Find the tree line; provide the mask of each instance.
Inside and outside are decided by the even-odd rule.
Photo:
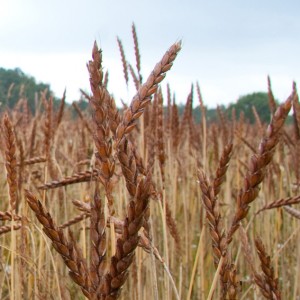
[[[20,68],[12,69],[8,69],[0,68],[0,110],[2,111],[8,108],[13,108],[20,98],[26,98],[30,109],[33,113],[35,110],[36,102],[38,101],[38,97],[41,92],[47,91],[48,96],[53,93],[49,84],[36,82],[35,78],[26,74]],[[229,119],[231,118],[232,111],[235,111],[237,119],[242,112],[245,118],[251,123],[255,123],[254,107],[262,122],[267,123],[270,121],[270,111],[269,106],[268,93],[262,92],[257,92],[245,95],[238,98],[237,101],[227,106],[222,105],[218,107],[221,110],[226,113]],[[212,122],[218,119],[218,115],[217,108],[214,108],[205,110],[208,122]],[[199,106],[193,109],[193,114],[197,122],[200,122],[201,116],[201,111]],[[184,104],[178,105],[179,113],[182,114],[184,110]],[[85,109],[88,105],[81,101],[79,103],[81,108]],[[59,98],[54,97],[54,105],[58,106],[59,102]]]

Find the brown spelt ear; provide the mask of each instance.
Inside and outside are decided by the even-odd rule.
[[[53,99],[51,96],[48,102],[46,99],[46,97],[44,93],[42,96],[45,106],[46,112],[46,117],[44,125],[44,153],[47,159],[47,161],[50,157],[50,150],[53,138]]]
[[[300,195],[297,195],[299,196],[284,198],[285,199],[280,199],[267,204],[257,211],[255,214],[259,214],[261,212],[265,210],[273,209],[274,208],[278,208],[283,206],[295,204],[300,203]]]
[[[27,165],[31,165],[39,163],[46,162],[46,158],[42,156],[36,156],[38,157],[33,157],[29,159],[25,160],[22,162],[23,166]],[[21,164],[22,163],[17,163],[17,166],[20,166]]]
[[[83,212],[82,213],[78,215],[64,223],[58,226],[58,228],[63,229],[64,229],[80,222],[85,219],[89,217],[89,215],[87,213]]]
[[[135,25],[133,22],[132,27],[132,34],[134,42],[134,49],[136,61],[136,66],[138,73],[139,77],[139,81],[140,85],[142,83],[141,68],[141,60],[139,48],[138,39]]]
[[[16,221],[21,221],[22,217],[21,216],[16,214],[12,214],[12,213],[8,211],[4,212],[0,211],[0,220],[3,221],[9,220],[10,222],[13,218]]]
[[[96,189],[93,202],[91,208],[91,215],[90,236],[91,240],[90,269],[90,275],[92,287],[95,293],[98,294],[101,281],[104,274],[106,270],[106,223],[102,201],[100,198],[98,189]]]
[[[12,228],[12,226],[10,225],[3,225],[5,226],[1,226],[0,229],[0,235],[10,232],[11,232]],[[13,230],[19,230],[21,227],[21,225],[19,224],[17,224],[13,226]]]
[[[88,203],[78,200],[72,200],[73,205],[79,210],[88,214],[90,214],[91,207],[90,203]]]
[[[136,193],[137,183],[138,171],[136,163],[136,160],[133,154],[132,147],[131,143],[125,138],[126,139],[122,139],[121,143],[119,145],[117,154],[121,165],[122,171],[123,174],[126,181],[126,186],[129,193],[132,197],[134,197]]]
[[[182,254],[181,236],[178,230],[178,227],[176,222],[172,215],[172,212],[169,205],[169,203],[165,198],[166,204],[165,202],[166,212],[166,220],[167,226],[170,232],[170,233],[174,240],[177,253],[180,255]]]
[[[28,101],[25,97],[22,105],[24,117],[24,127],[23,129],[26,136],[27,132],[28,126],[29,128],[31,114],[28,106]]]
[[[257,111],[255,106],[253,104],[252,108],[253,114],[255,118],[257,126],[258,126],[260,135],[262,136],[263,134],[263,126],[259,115]]]
[[[147,104],[151,101],[151,96],[156,92],[159,83],[163,80],[165,76],[167,71],[171,68],[176,57],[181,48],[181,42],[177,42],[170,47],[161,60],[155,67],[145,83],[139,88],[138,93],[134,97],[131,103],[129,108],[125,111],[122,119],[116,131],[117,144],[120,142],[124,135],[130,132],[135,126],[135,121],[140,117],[144,110]]]
[[[101,288],[102,296],[106,296],[106,299],[117,299],[120,293],[120,289],[126,281],[128,274],[128,270],[133,260],[135,254],[135,250],[139,243],[139,237],[138,233],[143,224],[143,220],[148,207],[151,181],[150,177],[140,179],[137,185],[135,199],[130,202],[127,209],[127,216],[124,223],[122,238],[118,239],[116,247],[116,254],[111,258],[110,270],[107,274]]]
[[[73,238],[72,234],[70,234],[70,240],[68,241],[63,231],[56,226],[51,216],[44,208],[39,200],[29,191],[25,189],[25,196],[30,207],[34,212],[39,221],[43,225],[43,229],[46,234],[52,241],[53,246],[55,249],[61,256],[69,269],[69,274],[75,283],[81,287],[82,291],[87,298],[91,299],[90,288],[90,280],[85,260],[82,255],[80,250],[77,246]]]
[[[63,95],[61,99],[59,108],[58,113],[56,117],[55,127],[54,130],[58,130],[57,129],[59,126],[62,120],[64,112],[65,104],[66,92],[66,88],[63,93]]]
[[[37,122],[36,117],[33,122],[32,128],[31,131],[29,147],[28,153],[29,157],[33,157],[35,155],[34,150],[35,152],[35,146],[36,132]]]
[[[246,260],[250,269],[252,278],[253,280],[259,288],[261,292],[265,298],[275,300],[280,298],[280,293],[278,290],[278,280],[274,278],[274,273],[273,269],[270,264],[270,257],[266,253],[262,242],[258,237],[255,241],[256,248],[260,258],[261,262],[261,266],[264,273],[263,276],[256,271],[255,266],[254,259],[248,239],[246,231],[240,225],[240,238],[242,245],[242,249]]]
[[[229,136],[229,123],[226,115],[225,114],[224,110],[218,105],[217,108],[217,113],[220,120],[222,133],[223,140],[223,144],[226,144],[228,141],[230,137]]]
[[[263,276],[260,276],[259,280],[255,279],[255,281],[260,288],[264,296],[268,299],[280,300],[281,298],[281,294],[279,290],[278,281],[278,280],[275,276],[273,267],[271,265],[271,261],[270,256],[268,256],[265,250],[265,248],[261,239],[257,237],[255,240],[255,244],[259,258],[261,263],[261,267],[263,272]]]
[[[110,129],[114,136],[115,136],[118,125],[119,126],[121,119],[118,109],[117,109],[115,101],[113,97],[111,96],[109,97],[107,97],[107,111],[109,123]]]
[[[16,147],[15,136],[13,131],[13,127],[9,118],[7,114],[5,114],[4,119],[4,129],[6,148],[5,154],[6,160],[7,179],[9,190],[10,201],[10,205],[11,213],[17,213],[18,198],[17,193],[18,186],[17,175],[17,170],[16,165],[17,167],[16,154]]]
[[[160,169],[163,186],[165,185],[165,163],[166,157],[165,153],[164,132],[164,123],[163,118],[164,120],[163,109],[163,98],[162,93],[160,88],[157,93],[157,152]]]
[[[126,59],[125,54],[125,53],[122,42],[121,41],[118,37],[117,40],[117,41],[121,57],[123,67],[123,71],[126,84],[127,86],[128,84],[129,79],[128,72],[128,68]]]
[[[199,170],[198,177],[203,195],[202,198],[205,210],[206,210],[206,216],[210,229],[210,233],[214,255],[214,259],[215,267],[217,268],[223,255],[223,263],[220,270],[221,287],[222,299],[226,299],[227,291],[230,298],[234,299],[237,293],[236,276],[236,271],[235,266],[230,264],[226,247],[226,239],[224,230],[222,228],[221,217],[218,206],[217,201],[221,185],[225,179],[226,173],[231,156],[233,144],[229,143],[224,149],[212,184],[210,185],[205,175],[205,173]]]
[[[221,220],[221,215],[216,201],[216,197],[214,193],[214,188],[210,184],[204,172],[199,169],[198,174],[199,183],[202,193],[202,202],[206,212],[206,218],[208,223],[212,244],[214,260],[215,267],[217,268],[222,256],[223,258],[223,263],[220,270],[221,287],[222,299],[225,299],[227,293],[228,285],[228,272],[230,265],[227,253],[226,242],[226,238],[223,226]]]
[[[233,264],[231,264],[228,269],[228,299],[238,299],[238,293],[239,291],[238,286],[237,271],[236,266]]]
[[[114,200],[112,194],[112,184],[111,179],[114,174],[115,165],[115,161],[112,155],[112,140],[110,134],[110,110],[115,108],[115,105],[113,105],[114,99],[112,99],[108,92],[103,86],[102,58],[102,54],[95,42],[93,50],[93,59],[89,63],[88,68],[90,76],[90,83],[93,96],[91,97],[90,104],[93,112],[94,132],[93,136],[95,145],[97,150],[96,157],[100,165],[98,177],[105,188],[106,196],[108,200],[108,206],[110,214],[114,216]]]
[[[87,171],[76,173],[74,175],[66,177],[59,181],[54,181],[47,183],[44,184],[38,187],[38,189],[44,190],[57,188],[77,183],[84,182],[88,182],[96,180],[98,177],[98,173],[97,169],[92,171]]]
[[[249,166],[249,171],[245,178],[243,187],[240,191],[237,200],[237,208],[230,228],[227,237],[227,241],[229,244],[232,240],[233,235],[238,228],[240,223],[247,215],[250,208],[249,204],[253,202],[259,193],[259,185],[262,181],[265,175],[265,168],[270,162],[273,156],[275,148],[279,141],[280,131],[291,108],[293,98],[296,94],[292,93],[290,97],[282,104],[277,109],[272,118],[271,122],[267,128],[265,137],[261,141],[256,155],[252,156]]]
[[[221,158],[220,158],[218,167],[213,182],[214,195],[215,197],[219,194],[220,190],[220,188],[225,179],[226,173],[232,153],[233,145],[232,143],[228,143],[230,144],[226,145],[223,151]]]
[[[151,107],[149,132],[147,135],[147,140],[146,138],[147,146],[147,154],[148,158],[147,165],[147,169],[149,172],[153,172],[156,154],[156,150],[157,142],[156,144],[157,126],[157,94],[155,94],[154,97]]]

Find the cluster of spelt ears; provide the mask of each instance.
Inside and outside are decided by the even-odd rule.
[[[236,205],[236,210],[228,230],[225,232],[222,222],[222,217],[219,211],[218,204],[218,195],[220,191],[220,185],[224,180],[232,152],[232,143],[229,143],[224,149],[220,159],[218,168],[211,184],[203,171],[199,168],[198,177],[202,194],[202,201],[206,211],[206,217],[209,226],[214,256],[214,262],[219,273],[222,292],[221,293],[221,299],[238,299],[238,291],[236,279],[236,267],[230,258],[229,252],[229,248],[235,233],[240,226],[243,219],[245,219],[250,209],[250,205],[257,197],[260,189],[260,185],[264,178],[266,173],[266,168],[271,161],[274,154],[275,148],[279,141],[283,125],[292,106],[292,104],[297,95],[294,89],[290,97],[282,104],[274,110],[273,116],[259,145],[258,149],[252,157],[248,165],[248,171],[245,176],[243,186],[237,194]],[[274,279],[274,272],[270,264],[270,258],[266,253],[261,238],[256,238],[255,243],[260,260],[261,260],[264,276],[260,276],[254,270],[255,276],[255,282],[261,290],[264,296],[268,299],[281,299],[278,284],[278,279]],[[295,203],[299,203],[299,196],[282,199],[271,203],[258,210],[256,214],[264,210]],[[248,252],[248,259],[250,251],[246,252],[246,258]],[[286,207],[289,212],[292,208]],[[251,268],[253,268],[252,262],[250,262]],[[247,245],[243,248],[247,249]]]
[[[90,220],[90,263],[82,256],[82,251],[76,242],[70,230],[68,238],[62,229],[71,224],[65,224],[58,227],[50,214],[33,193],[27,190],[25,194],[29,205],[42,225],[45,233],[50,238],[55,249],[60,254],[69,270],[69,274],[75,283],[79,285],[85,296],[89,299],[117,299],[128,275],[128,270],[133,261],[136,247],[141,243],[140,229],[144,227],[148,236],[149,201],[152,191],[151,168],[143,168],[132,142],[127,135],[134,129],[137,120],[143,113],[153,94],[157,91],[159,83],[163,80],[167,72],[171,67],[181,47],[181,42],[173,44],[152,71],[145,83],[139,85],[138,90],[131,103],[122,115],[118,111],[114,100],[106,88],[102,67],[102,54],[95,42],[92,53],[92,60],[87,64],[90,77],[90,84],[92,93],[89,99],[93,114],[93,126],[86,124],[87,128],[93,135],[96,150],[95,155],[96,161],[95,168],[91,171],[82,172],[72,177],[66,178],[62,181],[52,182],[39,187],[44,190],[74,183],[83,182],[89,179],[96,181],[97,185],[103,185],[105,192],[105,197],[100,195],[97,187],[90,207],[77,218],[74,223],[88,216]],[[114,204],[118,199],[114,199],[112,191],[114,186],[112,179],[115,174],[115,167],[116,163],[120,164],[123,175],[126,181],[126,186],[130,196],[124,219],[118,222],[114,222],[113,217],[115,213]],[[121,235],[116,241],[112,238],[114,252],[109,262],[107,258],[107,247],[106,230],[108,226],[113,230],[112,237],[117,230]],[[50,150],[51,130],[49,128],[45,144],[47,156],[50,156]],[[106,198],[110,219],[108,225],[104,212],[104,202]],[[13,192],[11,190],[12,208],[16,201]],[[52,121],[50,115],[47,119],[46,129]],[[15,178],[12,174],[9,178]]]

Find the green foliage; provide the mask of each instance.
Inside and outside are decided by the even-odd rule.
[[[255,123],[255,119],[252,107],[254,106],[261,120],[261,122],[265,123],[269,123],[271,115],[270,111],[269,106],[268,94],[263,92],[257,92],[243,96],[240,97],[237,102],[229,105],[227,109],[229,115],[230,115],[233,108],[235,109],[237,118],[239,116],[241,112],[244,112],[245,116],[245,118],[249,120],[251,123]]]
[[[35,78],[27,75],[21,70],[17,68],[13,70],[9,69],[0,68],[0,109],[3,110],[7,107],[12,108],[22,96],[27,98],[29,107],[33,113],[35,110],[35,100],[38,94],[39,97],[40,92],[47,90],[47,97],[51,94],[50,85],[43,83],[36,83]],[[245,116],[251,123],[255,123],[255,119],[252,108],[254,106],[258,113],[262,122],[266,123],[270,121],[270,113],[268,101],[268,94],[263,92],[257,92],[240,97],[235,103],[230,104],[227,108],[222,104],[219,108],[228,114],[226,115],[230,118],[233,107],[236,113],[236,116],[239,117],[240,113],[244,112]],[[207,109],[206,113],[207,121],[209,122],[213,122],[218,120],[217,108],[212,109]],[[201,120],[201,111],[199,105],[193,109],[193,114],[196,122],[199,123]],[[86,110],[89,102],[83,101],[79,101],[78,104],[81,110]],[[184,110],[184,105],[178,105],[179,115],[182,115]],[[60,99],[54,98],[54,108],[59,107]]]
[[[44,83],[36,83],[36,80],[32,77],[25,74],[21,69],[17,68],[13,70],[9,69],[0,68],[0,96],[1,110],[8,106],[10,108],[14,107],[15,105],[22,96],[26,97],[28,101],[29,108],[33,111],[35,110],[35,105],[36,93],[38,96],[40,92],[47,90],[48,94],[47,97],[51,93],[50,86]]]

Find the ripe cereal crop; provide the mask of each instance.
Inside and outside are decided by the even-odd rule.
[[[109,73],[102,70],[106,52],[94,43],[87,66],[91,91],[82,91],[82,96],[89,105],[89,110],[82,109],[75,101],[72,106],[65,103],[66,91],[62,96],[58,108],[53,103],[53,97],[45,91],[38,95],[38,105],[34,112],[29,109],[26,97],[21,97],[15,107],[1,112],[1,152],[2,171],[0,175],[1,190],[0,225],[1,244],[0,251],[0,299],[137,299],[178,299],[300,299],[300,202],[299,185],[300,105],[295,82],[285,101],[278,104],[273,96],[270,77],[266,82],[271,116],[269,125],[262,121],[257,110],[253,106],[254,124],[243,116],[217,108],[217,119],[212,121],[207,116],[207,109],[198,83],[191,85],[182,114],[177,103],[176,92],[165,80],[181,52],[181,42],[177,41],[167,49],[149,74],[142,74],[142,57],[134,24],[132,32],[135,63],[127,62],[125,47],[119,37],[116,41],[120,51],[120,68],[124,71],[124,85],[132,84],[137,90],[131,101],[118,108],[109,85]],[[194,117],[195,105],[201,115],[200,123]],[[286,123],[289,114],[293,114],[293,122]]]

